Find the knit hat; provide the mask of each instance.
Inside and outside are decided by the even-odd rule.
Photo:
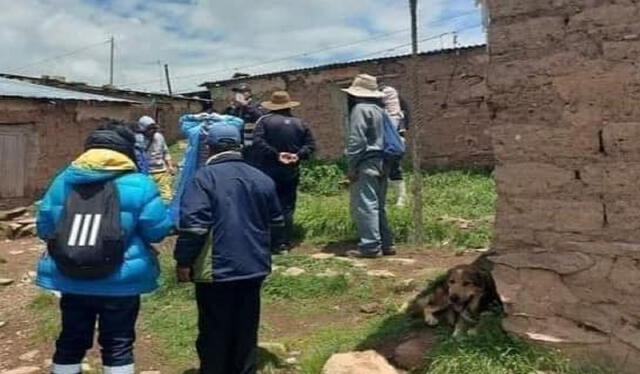
[[[85,150],[94,149],[109,149],[124,154],[134,161],[136,160],[134,151],[135,143],[135,137],[134,133],[125,127],[116,127],[118,128],[96,130],[89,135],[85,142]]]
[[[146,115],[141,117],[140,117],[138,121],[138,130],[142,132],[146,131],[149,127],[156,125],[156,124],[155,120],[151,117]]]
[[[216,124],[210,128],[207,135],[206,142],[209,146],[216,146],[222,144],[237,145],[241,145],[241,135],[239,129],[231,125],[223,124]]]

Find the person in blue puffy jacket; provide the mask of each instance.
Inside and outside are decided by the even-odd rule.
[[[122,124],[112,123],[92,133],[85,144],[85,152],[54,178],[42,200],[37,217],[38,236],[45,240],[51,238],[62,215],[68,195],[73,185],[113,181],[116,189],[120,206],[120,223],[125,245],[124,261],[114,272],[105,278],[90,280],[71,278],[62,273],[48,252],[39,260],[36,284],[45,289],[62,293],[60,305],[62,321],[62,330],[56,343],[56,351],[53,358],[52,374],[79,374],[86,351],[92,347],[94,330],[97,320],[104,369],[103,373],[134,374],[133,344],[135,339],[135,325],[140,305],[140,295],[156,290],[159,269],[154,251],[150,243],[161,241],[168,234],[171,224],[155,183],[149,177],[138,172],[134,162],[135,135]]]

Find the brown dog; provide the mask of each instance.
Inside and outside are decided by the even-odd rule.
[[[426,289],[419,294],[410,304],[407,311],[411,316],[423,319],[429,326],[436,326],[443,320],[455,328],[453,335],[457,337],[468,332],[471,334],[475,333],[475,328],[482,313],[489,310],[492,305],[500,305],[499,297],[497,293],[495,284],[489,272],[482,270],[478,265],[459,265],[449,270],[446,275],[437,279]]]

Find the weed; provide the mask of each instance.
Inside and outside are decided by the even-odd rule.
[[[37,317],[39,323],[35,334],[33,338],[38,342],[49,342],[54,340],[58,337],[60,330],[60,315],[58,303],[58,299],[51,293],[40,292],[31,302],[29,307]]]

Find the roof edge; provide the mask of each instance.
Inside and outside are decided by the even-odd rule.
[[[199,85],[199,87],[208,87],[214,85],[219,85],[256,79],[262,79],[280,75],[306,72],[310,72],[328,69],[333,69],[366,63],[387,61],[391,61],[411,57],[411,54],[404,54],[400,55],[392,56],[342,62],[332,63],[309,67],[265,73],[243,77],[214,81],[207,81]],[[469,51],[482,49],[487,47],[487,44],[481,44],[477,45],[473,45],[456,48],[441,49],[432,51],[428,51],[419,53],[418,56],[432,56],[443,55],[463,51],[467,52]]]

